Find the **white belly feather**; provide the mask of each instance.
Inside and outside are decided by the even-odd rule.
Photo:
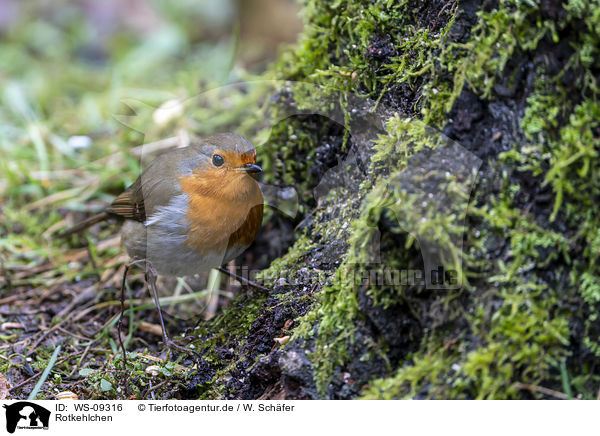
[[[187,239],[186,231],[188,227],[185,211],[187,210],[188,194],[180,194],[172,199],[168,206],[158,206],[153,214],[143,223],[129,220],[124,223],[122,235],[122,241],[130,257],[139,259],[146,258],[160,275],[188,276],[217,267],[240,255],[248,247],[233,247],[228,250],[210,251],[200,257],[197,251],[185,243]]]

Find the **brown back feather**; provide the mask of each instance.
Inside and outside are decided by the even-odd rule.
[[[146,215],[144,203],[144,198],[142,193],[141,180],[140,176],[134,183],[116,198],[106,210],[109,213],[127,219],[143,222],[146,220]]]

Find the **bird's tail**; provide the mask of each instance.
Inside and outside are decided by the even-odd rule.
[[[78,233],[87,228],[99,222],[106,220],[112,216],[106,212],[102,212],[98,214],[84,220],[80,222],[74,226],[58,234],[57,237],[61,238],[65,238],[74,234]]]

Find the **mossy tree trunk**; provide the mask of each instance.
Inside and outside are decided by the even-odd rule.
[[[325,89],[372,99],[386,119],[378,135],[345,135],[345,130],[314,116],[292,117],[278,124],[263,151],[272,179],[285,178],[303,193],[302,224],[296,228],[296,241],[287,254],[273,262],[266,276],[286,275],[286,279],[272,282],[273,294],[240,296],[222,315],[200,328],[207,363],[189,396],[208,398],[596,398],[600,384],[598,311],[600,299],[600,193],[598,153],[600,149],[600,2],[587,0],[524,2],[507,0],[443,2],[341,1],[306,0],[304,6],[306,25],[302,40],[273,67],[280,78],[313,83]],[[442,156],[450,169],[474,157],[479,171],[469,194],[448,196],[450,206],[424,210],[416,207],[415,179],[444,170],[434,158],[422,159],[424,149],[438,150],[440,139],[457,144],[463,152]],[[448,269],[458,266],[460,286],[437,291],[419,283],[355,281],[369,270],[422,270],[424,244],[407,229],[442,238],[452,257],[441,260]],[[312,201],[310,190],[339,162],[355,162],[366,178],[352,170],[334,193]],[[379,240],[379,262],[374,266],[364,249],[376,234]],[[350,126],[369,116],[346,106]],[[438,179],[450,189],[457,180],[454,176]]]

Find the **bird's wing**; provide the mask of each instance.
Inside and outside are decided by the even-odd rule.
[[[198,154],[193,148],[189,147],[169,151],[155,158],[132,185],[119,195],[107,209],[108,213],[127,219],[143,222],[156,211],[157,207],[168,205],[172,198],[182,193],[176,176],[180,173],[180,165],[182,161],[193,161],[190,165],[195,167]]]
[[[146,220],[146,214],[144,202],[144,197],[142,192],[141,175],[136,181],[113,201],[111,205],[107,208],[107,212],[127,219],[143,222]]]

